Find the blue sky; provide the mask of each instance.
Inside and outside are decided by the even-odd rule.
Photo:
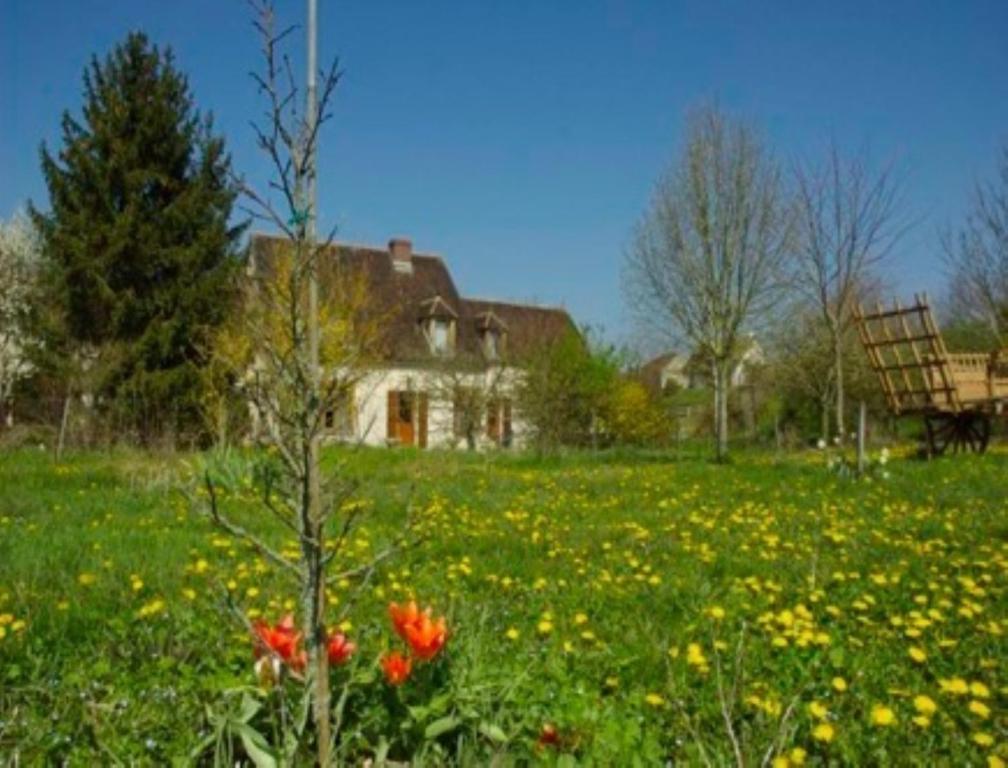
[[[608,0],[398,0],[320,0],[320,57],[340,56],[345,75],[320,152],[320,214],[323,227],[338,225],[340,239],[383,245],[393,235],[411,236],[416,249],[445,256],[464,294],[565,304],[578,321],[603,325],[614,340],[630,331],[618,283],[624,248],[662,167],[676,156],[687,111],[714,98],[729,111],[760,122],[782,161],[819,154],[832,136],[844,148],[868,145],[878,160],[898,159],[906,184],[906,215],[917,222],[894,256],[888,272],[898,291],[942,290],[938,230],[961,219],[975,178],[991,175],[999,143],[1008,138],[1008,1],[986,2],[699,2]],[[104,54],[131,29],[143,29],[158,43],[171,45],[202,109],[212,110],[239,167],[253,179],[265,178],[247,122],[261,107],[247,73],[260,62],[248,8],[243,0],[3,0],[0,4],[0,216],[6,217],[29,198],[45,208],[46,193],[37,162],[40,141],[57,142],[62,109],[79,110],[82,70],[92,53]],[[278,0],[280,19],[298,24],[305,13],[303,0]]]

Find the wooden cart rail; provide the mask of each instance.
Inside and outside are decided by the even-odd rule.
[[[956,449],[984,450],[989,439],[991,414],[999,411],[1008,398],[1008,350],[992,353],[949,353],[933,317],[926,294],[917,294],[910,306],[903,307],[898,301],[888,310],[878,303],[873,311],[866,312],[859,304],[854,309],[855,323],[871,366],[877,375],[889,408],[896,415],[918,414],[924,417],[929,454],[941,453],[950,446]]]

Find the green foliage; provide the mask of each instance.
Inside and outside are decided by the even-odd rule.
[[[602,412],[606,431],[615,444],[630,446],[652,446],[668,441],[671,422],[662,406],[655,401],[647,390],[639,381],[632,379],[619,379],[613,382],[612,387],[605,399]]]
[[[50,329],[50,361],[81,349],[97,350],[90,366],[98,371],[95,391],[126,412],[145,438],[161,429],[186,429],[196,424],[201,342],[208,330],[223,321],[239,260],[235,249],[243,228],[229,224],[235,193],[230,180],[230,160],[221,137],[213,134],[212,121],[197,112],[186,78],[177,70],[171,51],[161,51],[141,33],[133,33],[101,62],[94,58],[84,74],[84,100],[81,119],[63,113],[61,146],[57,155],[42,147],[42,167],[50,197],[50,211],[32,213],[43,237],[47,271],[46,302],[57,310],[43,324]]]
[[[949,352],[955,353],[978,352],[987,352],[997,349],[999,345],[999,339],[988,323],[967,317],[953,317],[950,322],[944,324],[941,330],[943,340]]]
[[[532,441],[539,451],[554,450],[562,446],[590,446],[598,439],[599,423],[606,401],[616,385],[619,369],[616,353],[610,348],[593,345],[587,331],[583,335],[573,329],[559,338],[539,345],[522,363],[524,370],[517,396],[518,409],[529,425]]]

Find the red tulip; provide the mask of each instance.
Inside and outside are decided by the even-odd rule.
[[[264,622],[258,622],[253,625],[258,641],[255,648],[255,654],[257,658],[261,657],[265,649],[274,654],[293,669],[298,670],[304,667],[306,659],[306,653],[299,648],[302,633],[295,631],[293,616],[288,614],[279,623],[272,627]]]
[[[340,665],[347,662],[356,649],[356,644],[348,640],[344,634],[340,633],[335,633],[329,637],[327,647],[329,663],[335,665]]]
[[[411,674],[412,664],[411,660],[397,651],[394,651],[385,655],[380,662],[386,679],[391,685],[398,686],[405,682]]]
[[[559,734],[555,726],[549,723],[543,725],[537,744],[540,748],[548,746],[558,746],[560,739]]]

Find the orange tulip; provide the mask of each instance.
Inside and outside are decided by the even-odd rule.
[[[386,679],[389,684],[396,686],[400,685],[408,679],[411,673],[412,663],[410,659],[397,651],[393,651],[382,658],[380,662]]]
[[[430,608],[420,612],[415,601],[411,601],[403,607],[394,602],[389,604],[389,613],[395,630],[410,646],[415,657],[425,661],[433,659],[444,645],[447,637],[447,630],[444,616],[433,620]]]
[[[340,633],[336,633],[329,637],[327,647],[328,657],[330,664],[337,665],[343,664],[347,662],[356,649],[356,644],[348,640],[344,634]]]
[[[417,658],[427,661],[433,659],[446,643],[447,631],[444,617],[433,621],[428,613],[423,613],[414,623],[404,626],[405,638]]]
[[[406,639],[405,628],[418,620],[421,614],[417,606],[416,602],[411,600],[407,605],[401,606],[397,603],[393,602],[389,604],[389,611],[390,617],[396,632],[404,639]]]

